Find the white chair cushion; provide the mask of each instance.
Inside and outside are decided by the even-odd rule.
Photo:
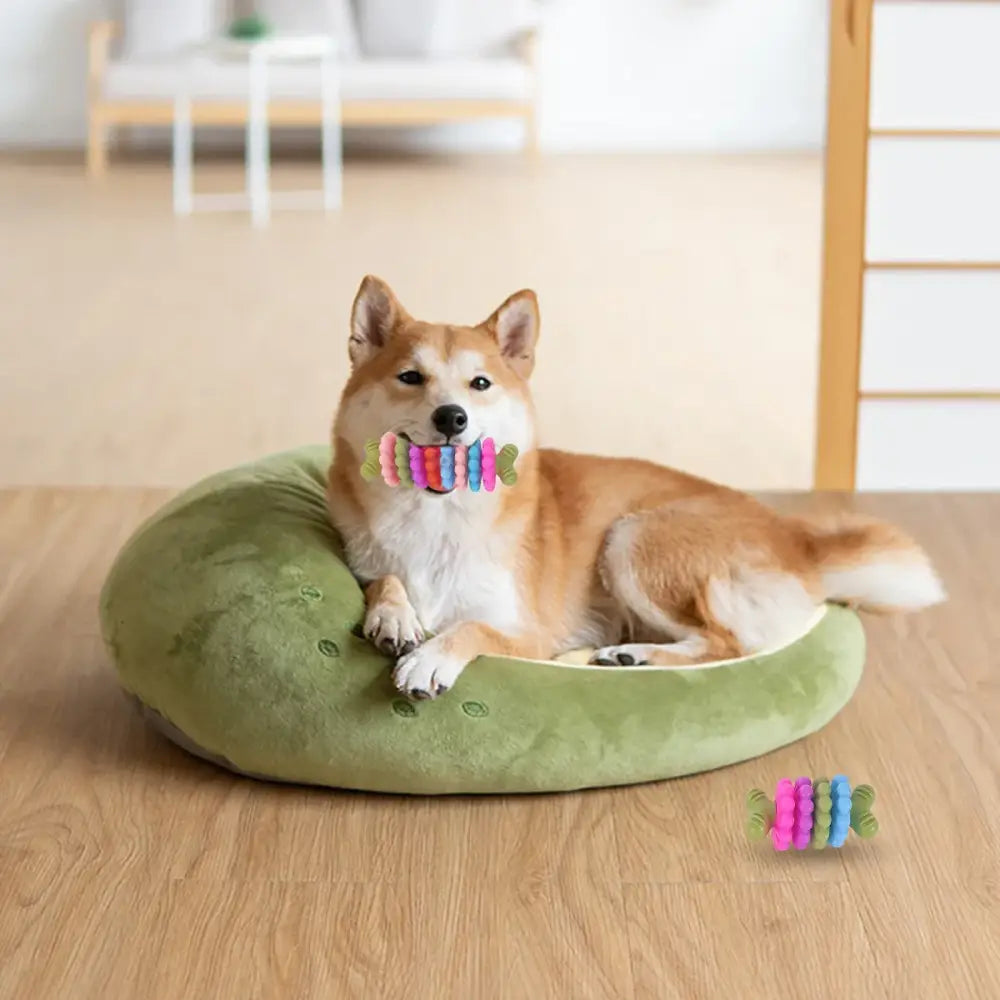
[[[184,47],[204,42],[221,29],[225,14],[225,4],[219,0],[172,0],[168,3],[163,0],[117,0],[118,13],[122,26],[121,52],[124,58],[142,58],[176,52]]]
[[[525,100],[531,95],[531,80],[529,70],[522,61],[512,58],[457,58],[444,60],[366,59],[343,68],[342,87],[344,99],[365,100],[397,100],[401,99],[426,100],[470,99]]]
[[[530,95],[530,77],[527,67],[517,59],[487,58],[480,59],[416,60],[363,60],[345,63],[340,70],[342,100],[435,100],[464,99],[523,100]],[[245,61],[199,59],[192,63],[174,58],[116,60],[109,65],[105,80],[105,97],[114,100],[156,100],[173,98],[182,79],[189,82],[193,99],[246,100],[248,92],[248,67]],[[319,70],[315,64],[274,63],[269,69],[270,91],[273,98],[320,100]]]
[[[253,6],[257,13],[277,32],[297,34],[331,34],[337,41],[339,51],[343,59],[357,59],[360,54],[358,31],[351,0],[255,0]]]
[[[479,56],[496,52],[522,32],[537,25],[538,15],[536,0],[358,0],[358,27],[364,54],[374,58],[410,57]]]

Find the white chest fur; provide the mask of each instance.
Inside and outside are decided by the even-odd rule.
[[[481,621],[513,635],[523,630],[522,609],[513,568],[513,541],[509,534],[499,533],[493,524],[497,497],[483,494],[454,494],[444,497],[427,496],[411,490],[388,490],[383,487],[375,495],[368,522],[341,525],[351,569],[366,581],[391,574],[400,578],[424,628],[434,632],[458,621]]]

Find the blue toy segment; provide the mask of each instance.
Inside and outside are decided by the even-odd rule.
[[[449,490],[453,488],[455,484],[454,446],[441,446],[440,451],[440,473],[443,488]]]
[[[851,792],[848,779],[843,775],[837,775],[832,778],[830,794],[832,802],[831,813],[831,822],[828,843],[830,847],[841,848],[846,840],[850,829],[851,809]]]
[[[482,456],[480,443],[477,441],[468,448],[467,465],[468,484],[471,492],[478,492],[480,488],[482,480]]]

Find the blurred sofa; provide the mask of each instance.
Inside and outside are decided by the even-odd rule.
[[[95,175],[105,171],[115,127],[171,124],[174,98],[182,74],[191,90],[193,122],[205,125],[238,125],[246,121],[248,61],[223,45],[206,51],[199,48],[214,39],[224,39],[229,25],[238,17],[257,14],[277,33],[331,34],[337,43],[343,124],[347,126],[410,126],[493,118],[515,118],[525,122],[525,148],[537,149],[535,82],[533,52],[537,15],[533,0],[174,0],[117,0],[111,18],[91,25],[88,58],[88,171]],[[276,63],[270,71],[270,118],[273,125],[320,124],[319,67],[305,63]]]

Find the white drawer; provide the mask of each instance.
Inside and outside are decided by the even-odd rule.
[[[869,261],[908,261],[929,262],[1000,261],[1000,138],[958,139],[894,138],[882,137],[869,140],[866,235],[866,256]]]
[[[874,9],[870,93],[870,123],[873,128],[964,129],[1000,129],[1000,3],[947,1],[933,2],[876,2]]]
[[[865,276],[862,319],[861,388],[866,391],[974,390],[1000,391],[1000,271],[868,271]]]
[[[1000,402],[975,401],[887,401],[865,400],[860,405],[856,485],[863,490],[996,490],[1000,485]]]

